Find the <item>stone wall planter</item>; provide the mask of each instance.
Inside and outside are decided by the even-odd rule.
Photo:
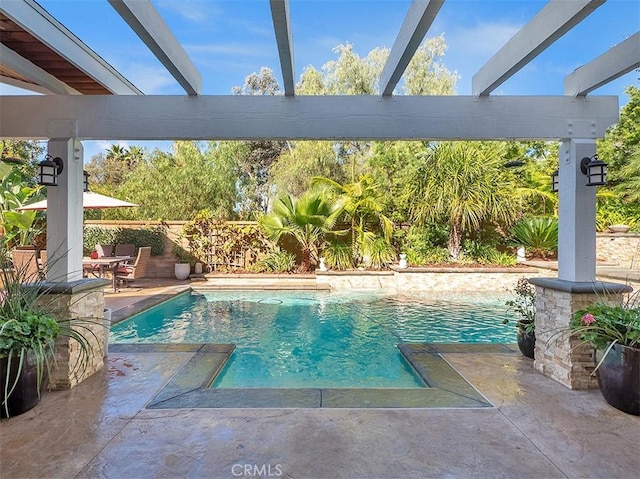
[[[597,371],[598,375],[598,383],[603,396],[610,405],[622,411],[636,416],[640,415],[640,349],[616,344],[608,352]]]

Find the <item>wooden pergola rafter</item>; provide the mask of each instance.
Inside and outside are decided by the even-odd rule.
[[[594,189],[585,190],[579,182],[578,159],[595,154],[595,139],[602,137],[607,128],[618,120],[619,105],[617,96],[587,96],[591,91],[640,65],[640,34],[636,34],[565,78],[563,96],[491,96],[492,92],[572,28],[604,4],[606,0],[551,0],[473,76],[471,96],[400,96],[392,95],[409,63],[446,1],[442,0],[412,0],[380,78],[380,96],[296,96],[292,19],[288,0],[269,0],[284,86],[284,95],[270,98],[202,95],[201,76],[150,0],[107,0],[184,89],[186,96],[146,96],[33,0],[11,0],[0,4],[0,81],[45,94],[0,97],[0,138],[49,139],[49,153],[65,158],[68,164],[62,175],[61,185],[48,193],[53,221],[48,222],[52,250],[70,251],[69,260],[56,263],[51,272],[54,277],[72,279],[80,275],[81,237],[76,230],[83,214],[77,200],[81,197],[82,139],[425,139],[553,139],[563,141],[560,162],[561,179],[560,202],[566,209],[560,225],[561,243],[566,240],[570,246],[561,251],[559,276],[571,281],[592,280],[595,274]]]

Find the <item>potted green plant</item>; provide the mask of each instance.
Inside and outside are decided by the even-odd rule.
[[[176,263],[174,265],[174,274],[178,280],[185,280],[189,278],[191,271],[191,263],[193,259],[192,255],[178,244],[174,242],[172,249],[173,254],[176,259]]]
[[[80,348],[80,360],[75,367],[83,368],[91,358],[91,349],[82,329],[82,322],[75,320],[73,329],[70,320],[58,320],[42,296],[47,293],[44,282],[26,283],[25,271],[7,266],[6,259],[6,248],[2,245],[0,254],[5,260],[4,266],[0,271],[0,417],[8,417],[20,414],[34,407],[38,402],[49,372],[53,365],[53,355],[55,340],[62,335],[77,340]]]
[[[633,415],[640,415],[640,302],[639,297],[640,293],[637,291],[625,300],[613,305],[600,301],[576,312],[571,321],[570,329],[579,339],[592,345],[598,352],[599,361],[595,369],[600,390],[608,403],[618,409]]]
[[[514,294],[514,299],[507,300],[505,304],[519,316],[515,321],[517,328],[517,341],[519,349],[523,355],[532,359],[534,358],[535,342],[535,315],[536,311],[535,304],[535,287],[525,278],[521,278],[511,292]],[[503,319],[504,324],[510,323],[510,319]]]

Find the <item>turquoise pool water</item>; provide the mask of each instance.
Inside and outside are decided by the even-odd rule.
[[[236,343],[236,351],[214,383],[213,387],[375,387],[414,388],[425,386],[399,352],[396,345],[402,342],[512,343],[516,340],[513,326],[503,325],[501,320],[508,315],[504,304],[505,297],[498,295],[447,295],[446,299],[421,295],[421,299],[374,294],[262,291],[217,291],[180,296],[113,326],[110,340],[115,343]]]

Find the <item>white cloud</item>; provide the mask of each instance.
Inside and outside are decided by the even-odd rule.
[[[270,53],[272,49],[270,45],[266,45],[263,43],[256,44],[240,43],[230,43],[226,44],[212,44],[190,45],[185,45],[185,50],[190,53],[197,54],[220,54],[236,56],[248,56],[253,57],[260,56],[264,56]]]
[[[519,24],[501,23],[481,23],[470,28],[463,29],[459,28],[455,28],[447,32],[447,42],[451,49],[456,48],[461,54],[472,55],[479,55],[489,57],[496,53],[512,36],[523,27]]]
[[[197,23],[204,23],[210,21],[215,17],[220,16],[221,11],[214,6],[213,2],[206,0],[182,0],[178,1],[172,0],[157,0],[158,9],[164,10],[169,14],[174,13],[189,21]]]
[[[166,69],[140,65],[130,65],[124,70],[123,74],[135,85],[146,94],[152,94],[167,93],[166,88],[172,86],[177,85],[176,81]]]

